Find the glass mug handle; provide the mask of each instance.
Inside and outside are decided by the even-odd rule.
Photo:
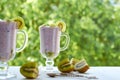
[[[63,50],[67,49],[68,45],[69,45],[70,39],[69,35],[65,33],[62,33],[61,36],[62,38],[62,36],[66,38],[65,44],[61,49],[60,47],[60,51],[65,51]]]
[[[16,48],[16,52],[21,52],[25,47],[28,41],[28,36],[26,32],[22,30],[18,30],[17,33],[18,34],[23,34],[24,36],[24,41],[23,45],[19,48]]]

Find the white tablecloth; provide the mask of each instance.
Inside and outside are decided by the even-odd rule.
[[[44,67],[39,67],[39,69],[40,73],[39,71],[40,76],[36,79],[27,79],[23,77],[20,73],[19,68],[21,67],[17,66],[10,66],[9,68],[9,72],[13,74],[16,74],[16,78],[10,79],[8,80],[120,80],[120,67],[90,67],[90,69],[86,72],[87,73],[83,75],[90,76],[95,76],[99,79],[89,79],[82,77],[58,77],[52,78],[47,76],[45,71],[44,70],[43,71]],[[55,66],[55,68],[57,72],[57,68]]]

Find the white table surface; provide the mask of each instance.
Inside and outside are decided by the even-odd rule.
[[[111,67],[113,66],[109,67],[105,66],[106,67],[90,67],[90,69],[85,73],[87,74],[83,74],[81,75],[90,76],[95,76],[99,79],[88,79],[84,77],[58,77],[52,78],[47,76],[45,71],[44,70],[43,71],[44,67],[39,67],[39,72],[40,76],[36,79],[27,79],[25,78],[21,75],[19,69],[21,68],[18,66],[10,66],[8,71],[13,74],[16,74],[16,78],[10,79],[8,80],[120,80],[120,67]],[[55,66],[55,68],[57,72],[57,68]]]

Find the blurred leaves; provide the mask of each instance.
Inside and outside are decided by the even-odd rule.
[[[9,62],[10,65],[21,65],[29,60],[38,61],[40,65],[44,65],[45,63],[44,64],[45,59],[41,56],[39,51],[40,49],[39,44],[40,46],[38,27],[43,24],[47,22],[52,20],[56,21],[61,20],[65,21],[67,25],[67,28],[66,33],[69,33],[71,40],[70,44],[67,50],[60,52],[60,54],[55,60],[55,65],[58,63],[61,58],[61,57],[66,55],[78,58],[81,58],[81,56],[84,56],[89,64],[92,66],[120,66],[120,34],[120,7],[116,7],[111,4],[109,0],[0,0],[0,18],[3,19],[10,19],[14,17],[19,16],[23,17],[25,21],[26,27],[24,28],[27,32],[29,36],[29,41],[26,48],[21,52],[17,54],[16,55],[15,59]],[[19,40],[18,43],[20,43]]]

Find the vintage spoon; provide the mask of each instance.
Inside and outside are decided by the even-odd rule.
[[[83,75],[79,75],[70,73],[62,73],[58,74],[54,73],[48,73],[46,74],[50,77],[62,76],[63,77],[85,77]]]
[[[77,74],[67,73],[62,73],[58,74],[54,73],[48,73],[46,74],[50,77],[54,77],[53,78],[57,76],[66,77],[84,77],[88,79],[99,79],[97,77],[93,76],[85,76]]]
[[[50,77],[54,77],[59,76],[58,74],[54,73],[48,73],[46,74]]]

